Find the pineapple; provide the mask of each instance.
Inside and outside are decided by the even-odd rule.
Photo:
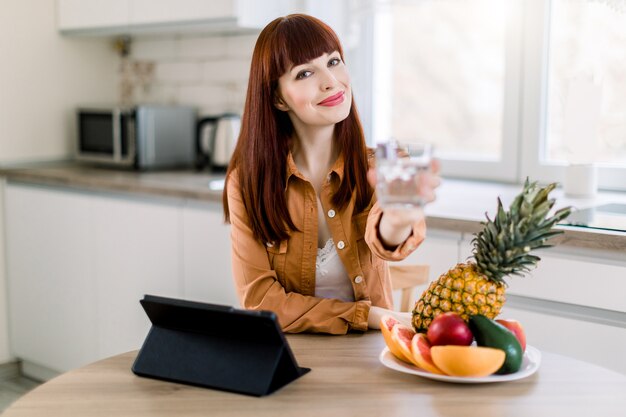
[[[555,182],[543,188],[526,179],[523,190],[513,201],[508,212],[504,210],[499,197],[496,216],[492,221],[487,214],[483,230],[476,234],[472,241],[473,249],[473,260],[458,264],[431,283],[416,303],[412,313],[412,323],[416,331],[425,332],[434,317],[444,312],[450,311],[458,313],[467,321],[472,314],[480,314],[494,319],[500,312],[505,301],[505,277],[509,275],[523,275],[536,265],[540,258],[530,253],[533,249],[551,247],[545,243],[548,238],[563,232],[552,230],[553,226],[570,214],[570,207],[559,209],[550,218],[548,215],[554,203],[554,199],[548,199],[549,194],[556,186]]]

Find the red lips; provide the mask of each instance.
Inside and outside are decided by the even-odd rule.
[[[339,104],[343,102],[344,100],[344,93],[345,92],[341,91],[325,99],[319,103],[317,104],[324,106],[334,106]]]

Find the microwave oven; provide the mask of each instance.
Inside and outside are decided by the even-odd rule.
[[[194,107],[159,105],[140,105],[131,107],[82,107],[77,110],[78,127],[76,160],[132,168],[143,170],[150,169],[193,166],[195,158],[195,133],[197,117]]]

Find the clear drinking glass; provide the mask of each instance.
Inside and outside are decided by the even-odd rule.
[[[393,140],[377,145],[376,156],[377,185],[376,190],[379,203],[383,208],[410,208],[421,207],[426,203],[419,193],[420,183],[423,179],[423,174],[429,170],[432,156],[432,145],[425,143],[404,143]]]

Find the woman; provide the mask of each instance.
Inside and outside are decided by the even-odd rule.
[[[424,239],[425,225],[422,210],[384,211],[376,204],[373,187],[368,181],[368,171],[374,159],[365,144],[364,136],[353,100],[349,76],[343,61],[343,52],[337,36],[326,24],[311,16],[295,14],[273,20],[260,34],[253,53],[248,89],[239,140],[228,170],[223,198],[225,218],[231,225],[233,275],[243,308],[275,311],[284,332],[320,332],[343,335],[350,329],[363,331],[369,328],[379,328],[380,317],[392,309],[392,295],[387,260],[401,260],[413,251]],[[427,186],[419,192],[429,201],[434,199],[433,190],[440,180],[434,173]]]

